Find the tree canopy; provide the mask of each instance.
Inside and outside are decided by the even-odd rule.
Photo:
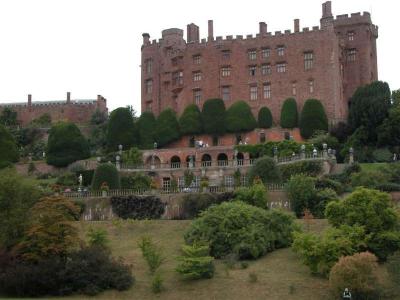
[[[95,171],[93,176],[92,183],[92,189],[95,190],[100,190],[104,183],[105,184],[106,184],[109,189],[119,189],[121,185],[119,173],[116,167],[111,163],[103,163],[98,166]]]
[[[271,128],[273,123],[273,120],[271,112],[269,108],[267,107],[263,107],[259,110],[258,117],[258,126],[261,128]]]
[[[275,162],[271,157],[264,156],[256,160],[254,164],[250,169],[248,173],[249,181],[251,184],[256,178],[260,178],[261,180],[264,184],[274,182],[279,182],[281,178],[281,174],[280,171]]]
[[[294,128],[298,126],[298,117],[297,104],[295,99],[293,98],[287,98],[284,102],[282,106],[281,113],[280,124],[282,128]]]
[[[226,112],[226,116],[225,120],[226,126],[227,131],[233,133],[250,131],[254,129],[257,125],[257,123],[252,113],[249,105],[244,101],[241,100],[234,103],[230,106]]]
[[[308,99],[305,103],[302,110],[300,120],[300,132],[303,138],[307,139],[313,136],[316,131],[328,131],[328,120],[326,115],[325,110],[322,104],[319,100],[315,99]]]
[[[140,148],[143,149],[152,149],[154,144],[155,138],[156,123],[156,119],[153,113],[151,112],[143,112],[138,119],[137,124],[138,131],[140,144]]]
[[[157,119],[156,126],[155,135],[155,139],[157,143],[160,147],[164,146],[180,138],[180,131],[179,124],[176,117],[176,113],[170,108],[168,108],[161,112]]]
[[[8,130],[8,129],[1,125],[0,126],[0,168],[1,168],[8,165],[8,164],[13,162],[17,162],[19,158],[19,154],[18,149],[16,142],[13,137]]]
[[[6,126],[13,126],[18,125],[17,114],[18,113],[14,111],[8,107],[5,107],[1,113],[0,116],[0,124]]]
[[[182,135],[198,134],[202,133],[203,127],[202,122],[201,113],[197,105],[193,104],[191,104],[186,107],[183,113],[180,117],[179,119],[179,123]]]
[[[107,140],[107,147],[108,151],[117,151],[119,145],[122,145],[124,149],[129,149],[134,145],[137,140],[134,121],[131,112],[129,108],[120,107],[111,112],[109,119],[106,138]]]
[[[75,161],[90,157],[90,151],[88,142],[79,129],[75,124],[67,122],[61,122],[51,127],[49,134],[47,149],[47,163],[59,167],[64,167]]]
[[[215,98],[217,99],[210,99],[206,100],[203,106],[202,113],[202,117],[204,128],[204,132],[208,134],[215,135],[223,135],[226,131],[225,118],[226,116],[225,105],[222,99]]]

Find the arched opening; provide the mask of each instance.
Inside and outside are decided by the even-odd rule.
[[[195,167],[195,157],[194,155],[190,155],[186,157],[187,168],[191,168]]]
[[[205,154],[202,156],[201,165],[203,167],[207,167],[211,166],[212,162],[211,156],[209,154]]]
[[[226,154],[225,153],[222,153],[218,154],[217,158],[217,162],[218,166],[227,166],[228,164],[228,158]]]
[[[146,166],[152,168],[160,168],[161,166],[161,161],[159,157],[155,155],[150,155],[146,160]]]
[[[250,165],[254,165],[253,164],[258,157],[259,156],[254,155],[250,153],[249,156],[250,159],[249,162]]]
[[[171,167],[173,169],[177,169],[181,167],[181,161],[179,157],[177,156],[173,156],[170,161]]]
[[[244,164],[244,154],[240,152],[239,152],[236,157],[237,161],[237,165],[239,166],[243,166]]]

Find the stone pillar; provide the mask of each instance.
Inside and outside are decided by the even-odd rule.
[[[274,159],[277,164],[278,161],[278,150],[276,146],[274,148]]]
[[[120,170],[121,168],[121,164],[120,160],[121,158],[118,154],[116,157],[116,166],[117,170]]]
[[[208,20],[208,41],[212,41],[214,39],[213,34],[213,20]]]
[[[259,22],[259,33],[262,37],[263,36],[267,34],[267,24],[264,22]]]
[[[305,158],[305,145],[301,145],[300,159],[304,160]]]

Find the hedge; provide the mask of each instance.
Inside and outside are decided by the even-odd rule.
[[[226,117],[225,122],[227,131],[233,133],[250,131],[254,129],[257,125],[257,123],[252,113],[249,105],[241,100],[234,103],[230,106],[226,112]]]
[[[217,135],[222,135],[226,132],[225,117],[226,117],[225,104],[223,100],[218,98],[214,99],[210,99],[206,100],[203,106],[202,113],[202,117],[204,129],[204,133],[208,134]]]

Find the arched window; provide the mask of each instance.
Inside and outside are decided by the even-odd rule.
[[[171,168],[173,169],[177,169],[181,167],[181,161],[179,157],[177,156],[173,156],[171,159],[170,164],[171,162]]]
[[[240,166],[244,165],[244,157],[243,153],[239,152],[236,157],[237,161],[237,165]]]
[[[204,154],[202,157],[202,161],[201,163],[202,167],[207,167],[211,166],[212,162],[211,156],[208,154]]]
[[[226,154],[224,153],[220,153],[217,157],[217,162],[218,166],[227,166],[228,164],[228,158]]]

